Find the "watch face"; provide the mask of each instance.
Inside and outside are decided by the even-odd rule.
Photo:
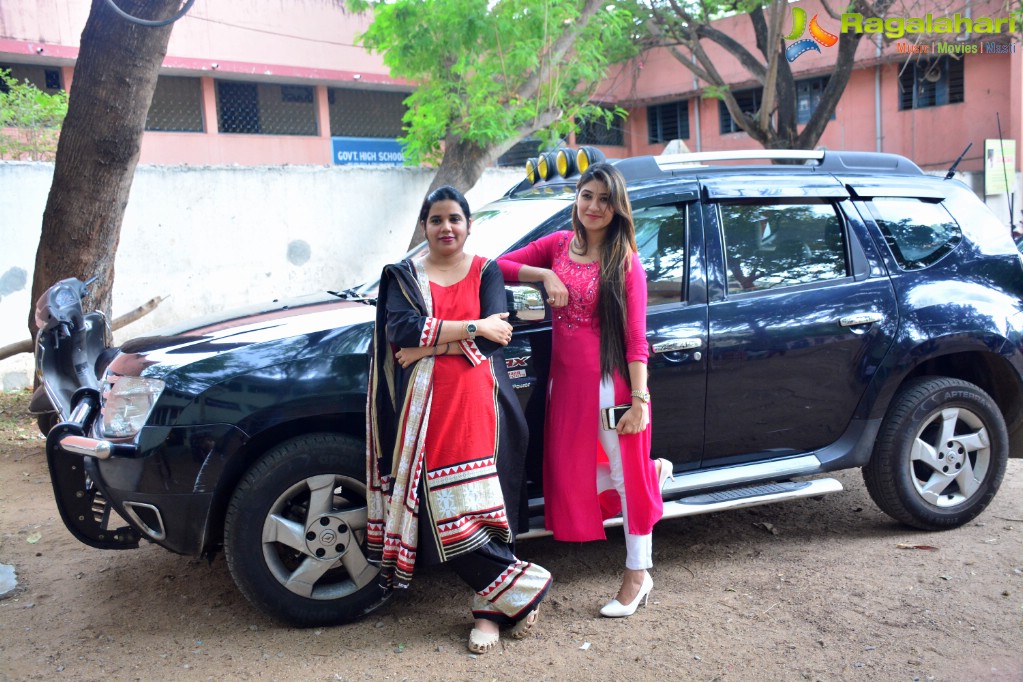
[[[467,331],[469,334],[473,334],[477,333],[477,326],[473,323],[468,323],[466,327]]]

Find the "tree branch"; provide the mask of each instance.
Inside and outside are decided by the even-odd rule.
[[[587,0],[572,29],[564,31],[553,44],[550,49],[546,50],[539,55],[539,63],[537,68],[523,84],[517,89],[516,94],[524,100],[531,100],[537,96],[542,85],[549,80],[550,76],[544,77],[544,66],[561,63],[573,48],[578,33],[583,31],[593,17],[605,4],[602,0]]]

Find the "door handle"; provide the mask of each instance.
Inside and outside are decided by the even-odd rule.
[[[661,353],[686,350],[690,350],[702,347],[702,339],[696,338],[690,338],[688,339],[677,339],[660,342],[653,344],[652,348],[655,353]]]
[[[865,325],[877,323],[883,321],[883,315],[879,313],[861,313],[840,317],[839,324],[844,327],[848,327]]]

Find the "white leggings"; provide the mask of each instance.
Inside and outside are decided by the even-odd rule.
[[[617,431],[601,429],[599,415],[594,415],[597,419],[598,439],[609,461],[609,467],[601,463],[597,469],[597,490],[598,494],[612,489],[616,490],[621,500],[623,524],[627,554],[625,568],[633,570],[644,570],[652,567],[652,534],[638,535],[631,534],[628,529],[626,494],[623,468]],[[606,378],[601,381],[599,403],[601,409],[615,405],[613,383]]]

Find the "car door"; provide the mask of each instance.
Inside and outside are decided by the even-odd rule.
[[[891,344],[897,325],[897,309],[891,284],[873,249],[865,252],[855,229],[846,189],[832,177],[803,175],[772,178],[768,189],[753,192],[748,177],[706,180],[704,214],[708,242],[713,241],[716,285],[712,287],[708,303],[709,345],[706,433],[703,466],[713,466],[815,451],[840,440],[875,370]]]
[[[674,462],[676,471],[697,468],[702,457],[706,383],[707,316],[703,242],[697,188],[676,189],[647,198],[633,198],[633,211],[638,249],[647,279],[647,337],[651,352],[648,362],[648,384],[652,399],[652,457],[665,457]]]

